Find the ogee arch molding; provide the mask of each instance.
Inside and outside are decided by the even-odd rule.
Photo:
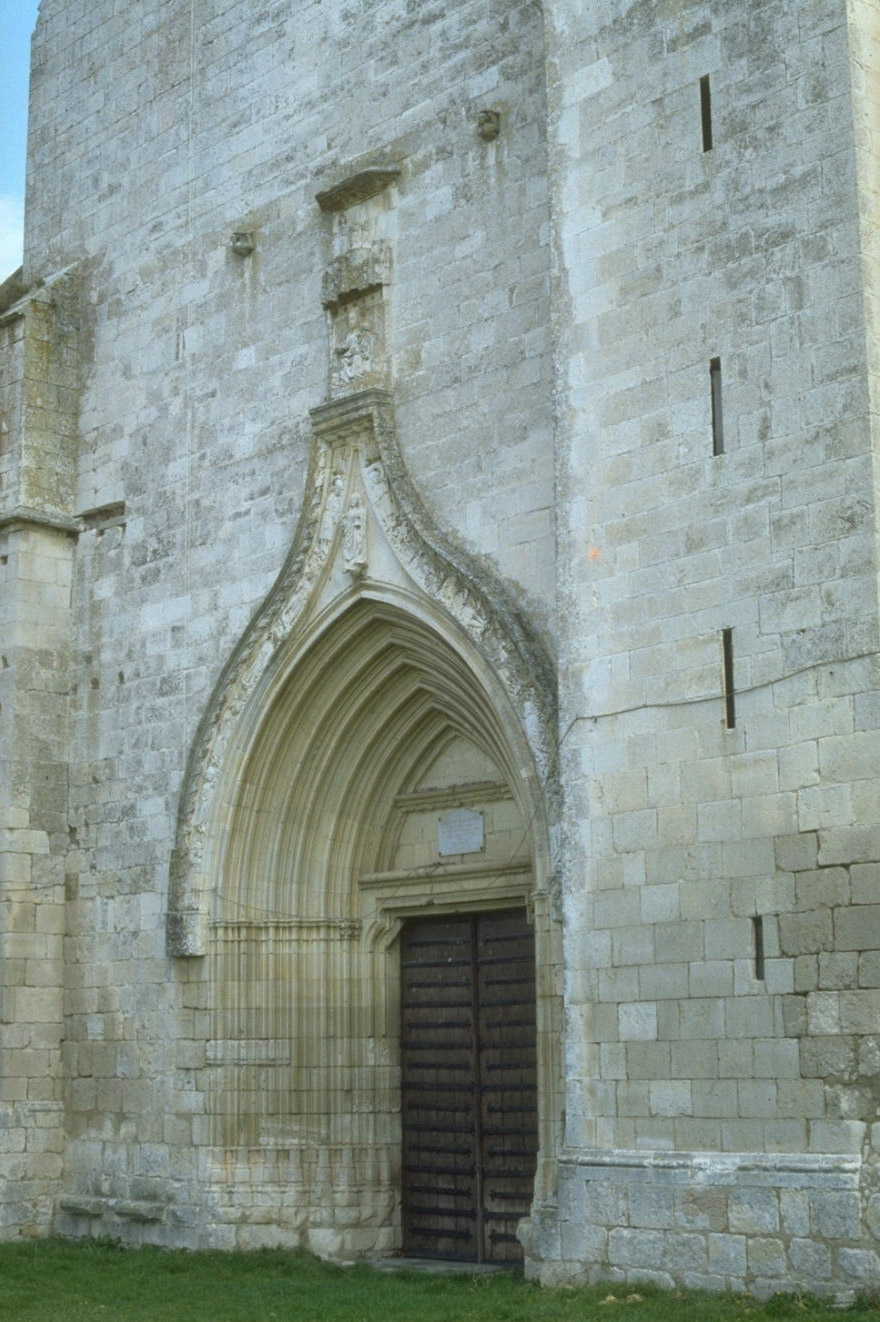
[[[238,803],[244,770],[272,699],[330,621],[360,599],[395,604],[426,624],[477,674],[517,761],[516,780],[525,799],[535,847],[535,886],[544,891],[552,886],[551,840],[555,806],[555,678],[553,665],[537,637],[527,626],[507,590],[437,529],[412,487],[395,439],[390,395],[375,388],[312,410],[314,439],[304,507],[288,558],[275,584],[222,672],[195,737],[183,786],[170,876],[167,927],[168,954],[186,957],[207,953],[207,927],[225,866],[231,806]]]

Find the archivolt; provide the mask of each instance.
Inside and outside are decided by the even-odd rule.
[[[221,676],[193,744],[182,795],[169,887],[168,952],[179,957],[205,954],[211,897],[223,892],[223,905],[291,906],[304,878],[328,898],[334,884],[326,868],[328,812],[332,818],[336,877],[362,869],[377,848],[372,823],[406,773],[405,760],[447,729],[464,731],[504,769],[530,827],[536,862],[535,885],[546,889],[550,876],[548,840],[555,773],[555,708],[552,664],[503,585],[441,534],[411,485],[397,445],[389,394],[374,388],[313,410],[314,444],[303,513],[285,566]],[[354,502],[364,513],[364,558],[354,570],[344,554],[342,530]]]
[[[529,803],[522,763],[523,747],[514,751],[495,704],[459,651],[423,622],[388,604],[360,599],[327,629],[290,673],[282,679],[251,740],[252,749],[227,818],[228,835],[220,870],[223,880],[217,918],[229,921],[350,915],[352,879],[388,867],[394,843],[387,830],[396,796],[414,786],[418,777],[452,735],[463,735],[491,759],[511,788],[525,822],[535,823],[535,804]]]
[[[466,636],[424,603],[392,599],[364,594],[330,612],[308,639],[280,651],[239,723],[238,757],[214,795],[226,818],[207,861],[218,881],[208,946],[214,1086],[207,1100],[215,1149],[252,1154],[272,1146],[298,1153],[304,1170],[297,1196],[310,1216],[343,1195],[375,1224],[391,1224],[398,1194],[400,1092],[397,1064],[397,960],[389,950],[407,915],[528,906],[534,923],[538,984],[537,1016],[539,1161],[535,1187],[537,1205],[553,1195],[559,1123],[559,931],[548,910],[546,827],[528,746],[511,703]],[[478,806],[486,824],[485,851],[454,861],[438,857],[435,816],[445,803]],[[324,1190],[308,1163],[321,1150],[334,1154],[339,1167],[332,1190]],[[416,847],[402,842],[412,826],[429,826]],[[417,865],[401,862],[409,848],[420,851]],[[490,768],[491,779],[474,778],[473,766]]]

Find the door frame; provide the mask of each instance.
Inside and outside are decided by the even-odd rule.
[[[562,930],[548,890],[533,888],[532,871],[521,863],[507,866],[469,866],[435,875],[412,876],[404,888],[398,880],[371,878],[360,881],[364,948],[371,960],[380,961],[384,970],[385,996],[374,1000],[372,1030],[375,1040],[384,1042],[397,1078],[396,1093],[399,1116],[401,1007],[400,1003],[400,935],[404,922],[411,918],[457,916],[523,907],[535,934],[535,995],[537,1063],[538,1149],[531,1215],[555,1206],[558,1175],[557,1161],[562,1141],[562,998],[561,994]],[[402,1249],[402,1226],[400,1206],[401,1173],[398,1168],[393,1175],[397,1191],[397,1207],[394,1224],[396,1252]]]

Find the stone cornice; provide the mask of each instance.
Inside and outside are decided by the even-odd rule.
[[[0,514],[0,532],[16,532],[28,529],[49,529],[77,537],[84,529],[81,521],[58,511],[44,510],[27,506],[16,506],[8,514]]]
[[[354,205],[368,200],[382,191],[401,176],[401,167],[393,165],[367,167],[349,175],[334,185],[315,194],[316,200],[322,211],[329,212],[342,211]]]

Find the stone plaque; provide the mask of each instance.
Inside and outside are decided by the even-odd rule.
[[[457,854],[466,854],[482,851],[484,844],[484,820],[482,812],[459,808],[444,813],[438,820],[438,851],[441,856]]]

